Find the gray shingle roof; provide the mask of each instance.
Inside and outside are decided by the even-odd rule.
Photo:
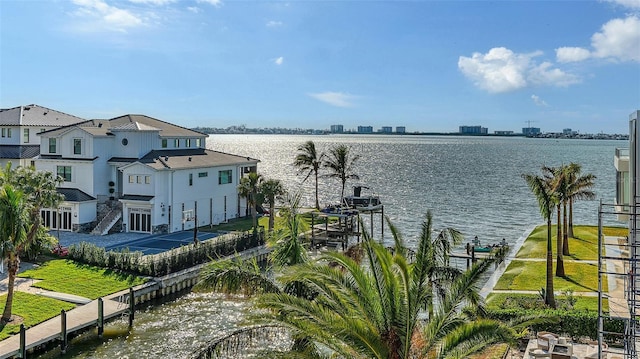
[[[82,202],[91,201],[97,199],[78,189],[72,188],[57,188],[57,192],[63,195],[65,199],[65,201],[70,202]]]
[[[149,201],[154,198],[154,196],[138,195],[125,195],[119,198],[125,200],[144,201]]]
[[[33,104],[32,105],[28,105],[5,109],[0,109],[0,125],[10,126],[20,126],[18,125],[29,126],[56,127],[65,126],[86,121],[86,120],[78,117],[37,105]]]
[[[201,149],[185,149],[183,150],[165,150],[151,151],[138,161],[158,170],[167,169],[176,169],[199,168],[218,166],[239,165],[256,165],[260,160],[216,151]]]

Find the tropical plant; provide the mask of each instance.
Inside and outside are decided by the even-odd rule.
[[[563,231],[566,233],[566,206],[565,209],[565,221],[562,223],[562,205],[567,195],[567,179],[564,166],[558,167],[551,167],[543,166],[542,168],[548,188],[553,188],[555,192],[553,197],[557,213],[556,240],[556,276],[561,277],[565,276],[563,253],[564,242]]]
[[[269,216],[268,231],[272,233],[274,226],[275,206],[276,198],[285,194],[285,190],[283,185],[281,181],[277,179],[268,179],[261,182],[259,186],[259,191],[264,197],[269,206]]]
[[[553,259],[552,246],[551,223],[551,218],[556,201],[554,189],[549,187],[550,183],[545,178],[531,174],[523,174],[522,176],[526,182],[538,202],[540,212],[542,216],[547,222],[547,240],[546,263],[546,272],[545,303],[552,308],[555,308],[555,301],[553,287]]]
[[[590,189],[593,187],[596,176],[592,174],[581,175],[581,165],[576,163],[571,163],[567,166],[568,182],[569,182],[568,187],[569,212],[568,219],[568,228],[565,232],[567,237],[573,237],[573,204],[574,200],[591,200],[595,199],[595,193]],[[566,248],[562,248],[565,255],[569,255],[568,241],[565,241]]]
[[[298,153],[295,159],[294,164],[301,172],[306,173],[303,183],[305,181],[313,174],[315,178],[315,208],[319,210],[318,185],[319,170],[325,155],[324,153],[318,153],[316,149],[314,141],[308,141],[298,147]]]
[[[276,288],[286,288],[288,283],[301,283],[307,290],[307,296],[281,290],[263,290],[255,299],[255,306],[261,310],[250,317],[250,325],[213,343],[208,353],[224,348],[231,350],[243,349],[244,340],[251,341],[266,329],[280,328],[290,334],[293,339],[292,352],[287,352],[284,356],[307,358],[424,358],[465,357],[491,343],[511,341],[516,335],[515,330],[499,322],[483,318],[483,304],[477,292],[479,282],[490,265],[491,261],[481,261],[448,283],[441,283],[448,288],[430,315],[423,311],[433,299],[433,288],[428,275],[438,266],[432,259],[443,239],[431,237],[433,232],[431,216],[429,212],[413,257],[398,233],[394,230],[394,248],[386,248],[364,233],[362,245],[365,253],[363,265],[341,253],[331,252],[324,255],[316,262],[307,262],[286,268],[283,273],[274,277],[280,285]],[[220,344],[241,337],[232,348]]]
[[[308,261],[308,256],[301,240],[301,235],[305,232],[306,228],[298,210],[299,210],[301,195],[298,193],[294,195],[285,194],[283,198],[285,205],[280,212],[284,220],[284,227],[275,232],[271,233],[267,240],[267,245],[273,249],[269,256],[270,262],[277,267],[289,266],[299,264]]]
[[[330,173],[325,175],[330,178],[338,178],[341,182],[341,201],[344,197],[345,186],[348,179],[358,180],[359,176],[355,172],[355,164],[360,157],[360,155],[355,155],[351,156],[349,147],[343,144],[331,148],[322,165],[330,171]]]
[[[0,321],[3,325],[11,320],[15,278],[19,268],[19,255],[24,246],[27,242],[27,233],[30,226],[28,212],[23,193],[9,184],[4,184],[0,189],[0,223],[0,253],[7,261],[8,282],[7,287],[7,297],[3,313]]]
[[[240,197],[245,198],[247,203],[247,207],[249,207],[252,218],[253,226],[253,230],[255,234],[257,231],[257,207],[259,199],[259,188],[260,184],[263,180],[262,176],[256,172],[251,172],[246,176],[242,177],[238,186],[238,193]]]

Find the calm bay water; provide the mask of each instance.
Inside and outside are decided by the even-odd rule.
[[[380,136],[376,135],[341,136],[211,135],[207,143],[210,149],[261,159],[257,170],[266,177],[280,179],[291,192],[301,188],[303,195],[303,205],[312,206],[314,201],[314,185],[311,179],[304,183],[292,165],[298,145],[312,139],[321,152],[337,144],[348,144],[353,154],[361,155],[355,170],[360,176],[358,183],[371,187],[385,203],[385,211],[409,243],[413,242],[428,209],[433,211],[435,228],[453,227],[461,231],[469,241],[476,234],[483,243],[498,243],[503,237],[511,244],[533,226],[542,223],[536,201],[521,177],[522,173],[539,173],[542,165],[555,166],[572,162],[581,163],[584,172],[597,175],[594,191],[605,203],[612,203],[615,195],[615,172],[613,158],[615,148],[629,146],[625,141],[568,140],[486,137]],[[82,358],[182,358],[213,338],[231,330],[242,317],[243,303],[210,294],[191,294],[137,314],[133,332],[126,336],[124,321],[110,325],[113,333],[100,343],[86,339],[65,357]],[[598,200],[577,202],[574,207],[574,223],[597,225]],[[337,179],[321,178],[320,185],[320,205],[340,202],[340,184]],[[350,192],[354,182],[348,182],[346,191]],[[379,233],[378,226],[373,231]]]

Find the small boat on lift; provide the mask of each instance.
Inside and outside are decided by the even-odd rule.
[[[369,195],[362,195],[362,189],[370,189],[369,187],[363,186],[354,186],[354,194],[351,196],[345,196],[343,199],[343,203],[351,208],[356,209],[360,211],[375,211],[384,207],[378,195],[373,194]]]

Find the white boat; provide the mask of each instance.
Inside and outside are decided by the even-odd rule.
[[[363,186],[354,186],[354,194],[351,196],[345,196],[343,199],[343,203],[348,206],[352,208],[356,209],[360,211],[375,211],[381,209],[383,205],[378,195],[373,194],[369,195],[362,195],[362,189],[370,189],[369,187]]]

